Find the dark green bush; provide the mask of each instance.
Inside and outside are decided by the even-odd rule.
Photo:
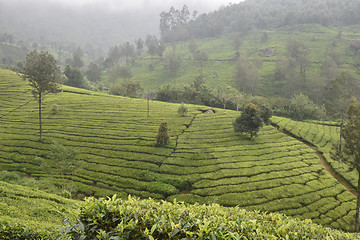
[[[158,133],[156,137],[156,142],[157,146],[164,146],[169,144],[170,136],[168,125],[169,124],[165,121],[162,121],[159,127]]]
[[[141,171],[139,175],[140,175],[140,179],[144,181],[153,182],[151,181],[156,181],[156,177],[155,173],[145,170],[146,171]]]
[[[8,182],[16,183],[20,181],[21,177],[17,172],[13,172],[3,171],[1,172],[0,173],[0,180]]]
[[[150,192],[153,192],[161,194],[165,196],[166,197],[172,195],[177,194],[178,190],[178,189],[171,185],[166,183],[160,182],[151,182],[147,187],[146,189]]]

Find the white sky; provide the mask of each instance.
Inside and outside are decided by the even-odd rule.
[[[172,5],[173,6],[178,9],[182,7],[185,3],[188,6],[190,11],[197,10],[200,12],[217,10],[222,5],[226,6],[230,3],[238,3],[244,0],[40,0],[42,1],[55,2],[60,3],[67,6],[71,6],[84,7],[84,6],[95,7],[99,5],[104,6],[110,10],[115,11],[131,10],[142,9],[150,9],[148,10],[157,9],[164,9],[161,11],[168,11]]]

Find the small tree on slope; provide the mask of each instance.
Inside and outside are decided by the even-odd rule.
[[[233,122],[234,131],[236,132],[245,133],[249,133],[250,135],[250,141],[255,135],[256,137],[258,130],[259,132],[259,128],[263,126],[263,119],[261,118],[260,109],[258,106],[252,103],[249,103],[245,108],[241,115]]]
[[[359,233],[359,218],[360,196],[360,106],[355,104],[351,104],[348,113],[348,119],[342,129],[340,133],[344,141],[342,148],[338,146],[334,146],[332,153],[332,158],[335,160],[341,161],[347,164],[351,170],[355,169],[358,174],[358,183],[356,191],[357,193],[357,201],[355,219],[355,231]]]
[[[47,52],[41,52],[39,53],[35,50],[28,54],[24,63],[23,74],[22,78],[29,81],[29,84],[32,88],[32,93],[38,102],[39,114],[39,121],[40,139],[42,139],[42,120],[41,113],[42,101],[45,95],[49,93],[54,93],[59,91],[59,82],[61,78],[60,68],[57,66],[56,61],[52,55]]]
[[[164,146],[169,144],[170,136],[169,130],[168,127],[168,123],[166,121],[162,121],[164,122],[161,122],[159,128],[158,133],[156,137],[156,140],[157,146]]]

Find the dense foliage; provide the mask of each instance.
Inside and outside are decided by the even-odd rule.
[[[298,24],[321,24],[325,26],[340,26],[360,24],[360,21],[357,14],[360,10],[360,6],[357,0],[323,0],[319,1],[285,0],[253,0],[242,2],[238,4],[229,5],[214,12],[209,14],[204,14],[197,17],[195,21],[190,21],[186,26],[187,31],[182,30],[183,34],[179,36],[179,40],[187,36],[203,38],[220,36],[224,33],[235,32],[247,32],[253,29],[265,29]]]
[[[252,103],[251,103],[246,106],[244,110],[239,117],[238,116],[233,124],[235,133],[236,132],[244,133],[249,133],[250,135],[250,141],[255,135],[256,137],[258,130],[259,132],[259,128],[263,126],[263,121],[261,117],[260,110],[259,106],[256,105]]]
[[[360,158],[360,107],[358,104],[353,103],[349,108],[348,113],[348,118],[345,124],[341,127],[340,134],[343,140],[338,144],[334,146],[335,153],[333,157],[335,161],[336,160],[344,162],[349,166],[349,168],[356,171],[358,175],[358,182],[356,187],[357,197],[357,202],[355,218],[355,231],[358,232],[360,231],[359,219],[360,209]]]
[[[354,234],[345,233],[320,226],[315,224],[310,220],[299,221],[281,214],[268,213],[264,213],[257,211],[246,211],[238,207],[229,208],[223,207],[217,204],[205,205],[196,204],[192,205],[174,201],[173,203],[163,201],[159,202],[151,199],[145,200],[140,200],[136,198],[130,197],[126,200],[118,199],[115,196],[108,199],[97,199],[91,198],[87,199],[82,209],[76,224],[67,228],[71,236],[77,239],[188,239],[353,239],[358,237]]]

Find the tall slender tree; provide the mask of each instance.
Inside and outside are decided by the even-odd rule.
[[[55,59],[50,53],[41,51],[41,52],[34,50],[28,54],[24,63],[22,79],[29,81],[29,84],[32,88],[32,93],[38,102],[39,118],[39,123],[40,139],[44,138],[43,137],[42,132],[42,103],[45,96],[50,93],[57,93],[60,89],[59,82],[61,82],[62,76],[60,69],[57,64]]]
[[[335,145],[332,152],[332,158],[335,160],[341,161],[348,165],[351,170],[356,170],[358,174],[358,183],[356,187],[357,196],[357,200],[355,218],[355,231],[359,232],[360,228],[359,219],[360,197],[360,105],[354,103],[350,105],[348,112],[348,119],[342,128],[340,133],[344,141],[342,148],[339,148],[339,146]]]

